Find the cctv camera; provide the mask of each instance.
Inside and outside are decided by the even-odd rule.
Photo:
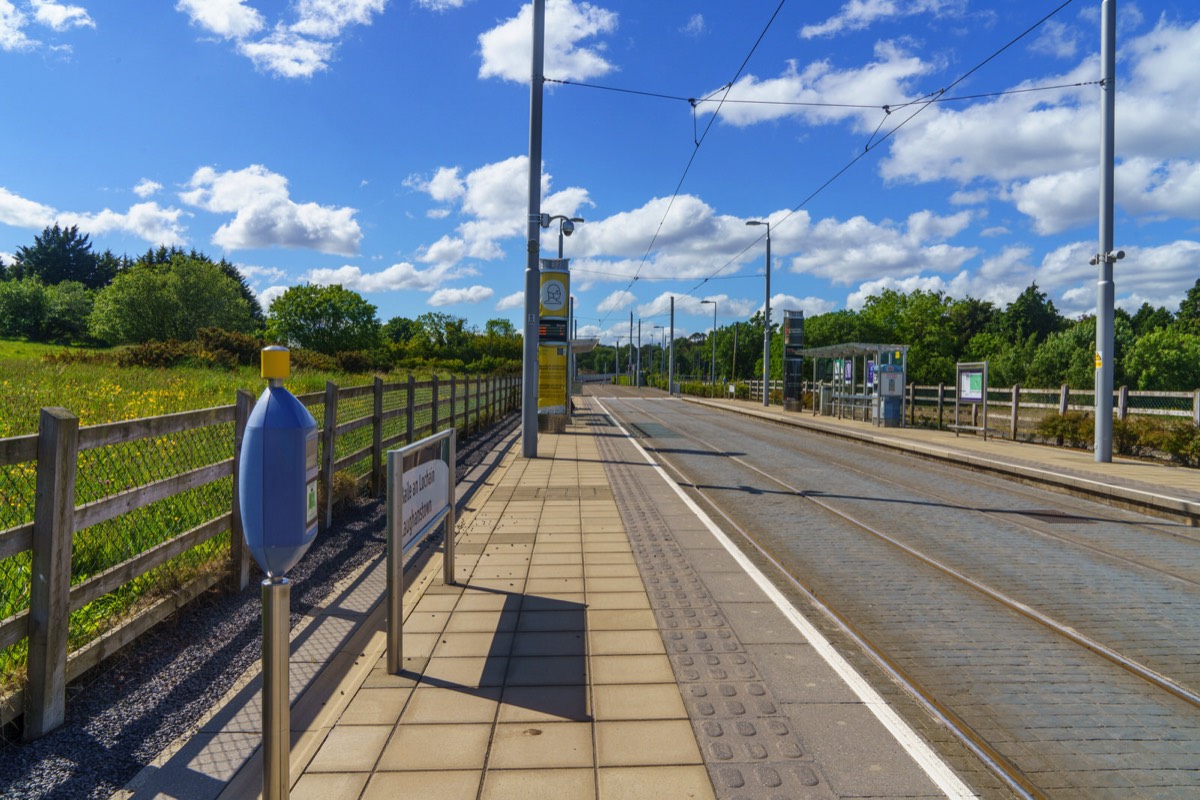
[[[570,236],[573,232],[574,228],[574,224],[568,219],[563,221],[561,229],[562,233],[566,236]]]

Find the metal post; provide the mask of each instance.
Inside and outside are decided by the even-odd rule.
[[[641,321],[639,318],[637,328],[637,351],[635,371],[635,387],[641,388],[641,359],[642,351],[641,328]]]
[[[533,25],[530,100],[527,260],[525,274],[525,314],[522,381],[522,455],[527,458],[537,458],[538,319],[540,308],[539,262],[541,217],[540,207],[541,191],[543,82],[545,17],[545,0],[533,0]]]
[[[572,400],[575,369],[574,362],[575,358],[573,345],[575,337],[574,327],[576,323],[574,319],[574,309],[575,299],[573,295],[569,297],[568,324],[567,374],[566,397],[566,412],[569,419],[573,413]],[[561,248],[562,234],[560,225],[560,258],[562,257]]]
[[[403,459],[391,455],[387,465],[390,507],[389,512],[386,543],[386,593],[387,612],[386,635],[387,667],[389,674],[398,675],[401,671],[403,659],[402,636],[402,619],[404,586],[403,563],[403,543],[400,539],[402,525],[398,521],[404,519],[403,491],[396,492],[395,487],[401,482],[403,473]]]
[[[626,370],[628,375],[633,370],[633,329],[634,315],[632,311],[630,313],[629,342],[630,348]],[[632,379],[629,385],[633,385]]]
[[[674,296],[670,297],[670,342],[668,350],[669,355],[668,360],[668,394],[674,394],[674,342],[675,338],[674,333],[674,323],[675,309]]]
[[[262,691],[263,731],[263,796],[265,800],[287,800],[290,788],[289,760],[290,752],[289,659],[290,582],[285,577],[273,577],[262,581],[263,631],[262,665],[263,683]]]
[[[1116,0],[1101,0],[1101,94],[1102,124],[1100,156],[1101,164],[1100,219],[1098,264],[1099,272],[1097,288],[1094,455],[1095,462],[1111,462],[1112,458],[1114,334],[1113,229],[1115,94]]]
[[[451,431],[448,441],[448,463],[449,469],[448,508],[444,523],[444,573],[443,578],[445,586],[455,585],[455,547],[456,507],[456,442],[457,436],[456,431]]]

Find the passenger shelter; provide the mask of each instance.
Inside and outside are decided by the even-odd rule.
[[[812,363],[814,401],[813,408],[814,414],[860,419],[890,426],[903,425],[905,397],[903,388],[907,383],[907,344],[846,343],[801,350],[800,354]]]

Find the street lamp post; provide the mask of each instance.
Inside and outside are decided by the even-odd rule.
[[[710,367],[710,385],[715,385],[715,368],[716,346],[717,316],[717,302],[714,300],[701,300],[701,305],[709,304],[713,305],[714,321],[712,332],[712,357]]]
[[[770,343],[771,334],[770,311],[770,291],[771,249],[770,226],[769,221],[750,220],[745,223],[749,226],[766,225],[766,258],[765,281],[764,328],[763,361],[763,406],[769,406]]]
[[[659,368],[660,374],[665,364],[665,360],[662,355],[662,350],[661,343],[665,341],[666,338],[660,338],[660,347]],[[654,325],[653,328],[656,331],[663,331],[664,333],[659,336],[665,337],[665,328],[661,325]],[[652,365],[653,363],[653,357],[652,359]]]
[[[579,217],[569,217],[562,215],[555,215],[541,214],[541,227],[545,228],[549,228],[553,221],[559,221],[558,249],[558,256],[560,259],[564,257],[563,242],[565,236],[570,237],[574,231],[574,224],[586,221]]]

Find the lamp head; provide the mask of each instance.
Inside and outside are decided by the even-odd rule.
[[[571,236],[574,230],[574,225],[572,219],[566,219],[561,222],[560,229],[563,235],[568,237]]]

